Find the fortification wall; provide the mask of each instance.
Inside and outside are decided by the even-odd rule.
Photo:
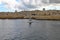
[[[36,10],[34,11],[27,11],[15,12],[0,12],[0,18],[4,19],[5,18],[9,18],[7,19],[12,18],[14,19],[15,18],[29,18],[31,15],[31,18],[36,19],[60,19],[60,10],[54,10],[42,11]]]

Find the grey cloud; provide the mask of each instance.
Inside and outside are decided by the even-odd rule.
[[[43,3],[47,3],[47,1],[49,1],[49,3],[60,3],[60,0],[46,0],[42,0]]]
[[[30,8],[38,8],[36,6],[30,5],[23,4],[25,7]]]
[[[30,0],[29,4],[25,4],[24,1],[25,0],[21,0],[22,4],[23,2],[24,7],[20,7],[19,5],[18,9],[20,9],[24,10],[25,9],[26,10],[38,8],[37,5],[31,5],[32,0]],[[41,5],[43,6],[48,3],[50,4],[53,3],[60,3],[60,0],[40,0],[42,1],[38,0],[38,1],[42,2],[38,5],[41,7]],[[36,2],[37,0],[34,1]],[[42,4],[42,3],[43,3],[44,4]],[[47,6],[48,6],[48,5],[47,4]]]
[[[33,5],[31,5],[31,0],[29,4],[25,4],[23,0],[21,0],[24,6],[28,8],[28,9],[35,8],[37,7]]]
[[[50,0],[50,3],[60,3],[60,0]]]
[[[42,0],[42,2],[47,4],[48,3],[47,0]]]
[[[20,7],[22,6],[17,6],[16,8],[20,10],[26,10],[35,9],[39,7],[37,6],[41,7],[42,4],[42,6],[47,5],[48,7],[47,3],[51,4],[52,3],[60,3],[60,0],[38,0],[38,1],[36,0],[35,1],[36,4],[37,2],[40,1],[39,5],[38,6],[36,5],[31,5],[32,1],[33,0],[30,0],[30,2],[26,4],[24,1],[25,0],[20,0],[24,6]]]
[[[20,0],[18,1],[18,4],[20,3],[20,4],[22,3],[22,5],[16,5],[16,6],[11,5],[13,6],[13,8],[18,9],[18,10],[30,10],[30,9],[35,9],[38,8],[38,6],[41,7],[41,6],[47,5],[48,6],[47,3],[50,3],[51,4],[51,3],[60,3],[60,0],[35,0],[36,5],[33,5],[31,4],[32,0],[30,0],[30,2],[29,3],[24,3],[24,0]],[[9,6],[9,3],[6,2],[3,2],[4,4]],[[19,2],[19,1],[21,1]],[[20,2],[21,2],[21,3]],[[15,4],[15,3],[14,3]],[[38,4],[38,5],[37,5]],[[23,6],[22,5],[23,5]]]
[[[24,3],[24,2],[25,1],[21,0],[23,4],[26,8],[27,9],[34,9],[38,8],[39,5],[40,7],[41,6],[43,2],[41,0],[41,2],[37,7],[37,5],[32,5],[31,2],[32,4],[32,0],[30,0],[29,4]],[[36,2],[38,0],[35,0],[35,4]],[[39,1],[40,1],[40,0],[39,0]]]

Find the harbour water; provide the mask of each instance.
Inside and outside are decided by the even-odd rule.
[[[27,23],[30,21],[27,19],[0,19],[0,40],[60,40],[60,21],[54,21],[40,20],[31,20],[34,22],[31,24]]]

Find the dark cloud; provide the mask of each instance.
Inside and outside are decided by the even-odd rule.
[[[52,3],[60,3],[60,0],[49,0],[51,4]]]
[[[22,4],[23,2],[24,7],[18,7],[18,9],[20,9],[24,10],[25,9],[26,10],[38,8],[39,5],[41,8],[41,4],[43,7],[44,5],[49,3],[49,4],[54,3],[60,3],[60,0],[35,0],[36,3],[39,3],[38,6],[36,5],[31,5],[32,1],[33,0],[29,0],[31,1],[29,3],[25,3],[24,0],[21,0]],[[41,2],[39,2],[39,1],[40,1]],[[47,5],[47,6],[48,6],[49,5]]]
[[[42,0],[42,2],[47,4],[48,2],[49,1],[49,3],[60,3],[60,0],[46,0]]]
[[[42,2],[47,4],[48,3],[47,0],[42,0]]]
[[[37,8],[37,6],[31,5],[31,3],[32,1],[29,2],[29,4],[25,4],[23,0],[21,0],[26,9],[32,9]]]

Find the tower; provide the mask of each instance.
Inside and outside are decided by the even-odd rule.
[[[17,12],[17,10],[14,11]]]
[[[43,11],[45,11],[45,8],[43,8]]]

